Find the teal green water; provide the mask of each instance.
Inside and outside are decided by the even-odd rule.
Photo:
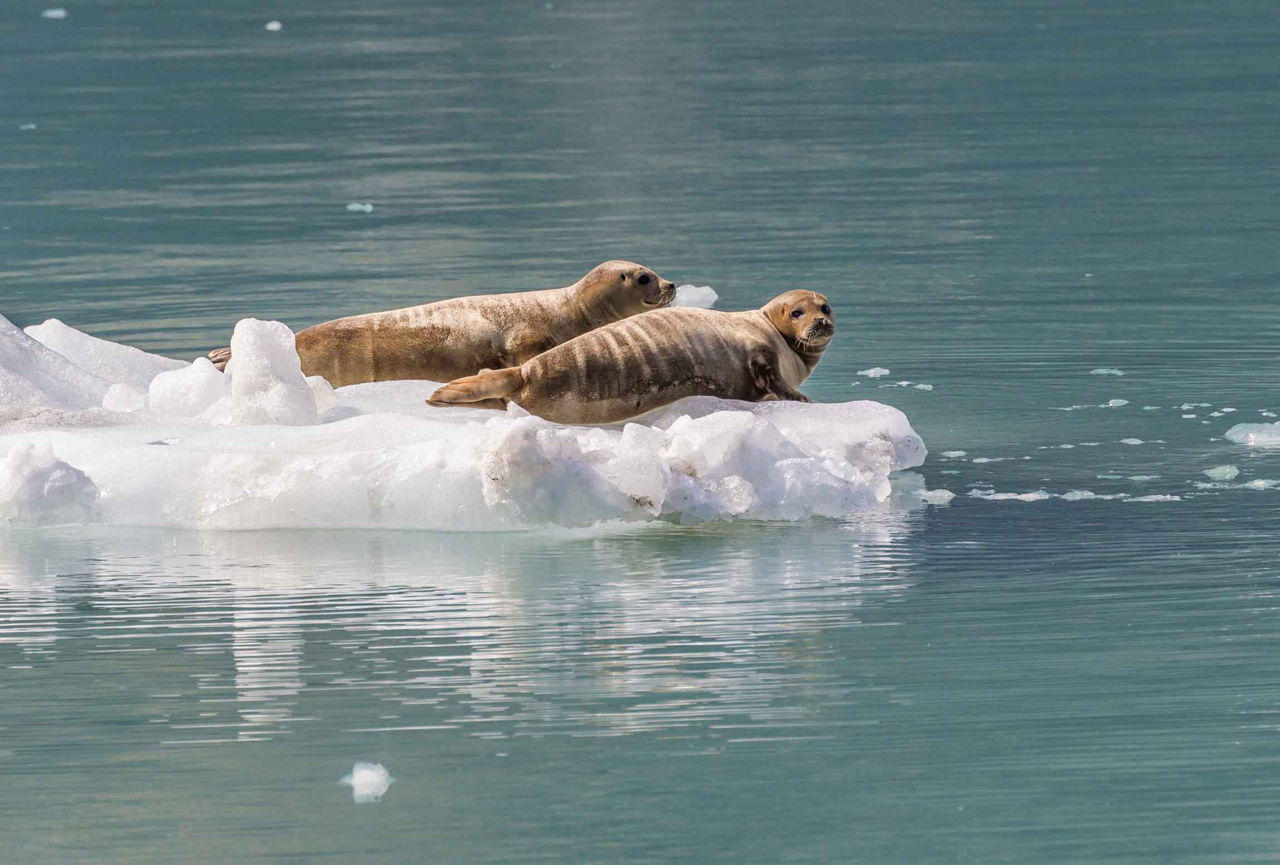
[[[101,0],[44,20],[38,4],[0,9],[0,312],[23,326],[54,316],[98,335],[186,358],[224,343],[238,317],[278,318],[298,327],[336,316],[459,294],[565,284],[606,257],[640,260],[678,282],[714,285],[725,309],[752,306],[788,287],[817,287],[835,302],[841,333],[805,390],[817,400],[878,399],[904,409],[933,452],[918,475],[959,495],[949,506],[806,523],[492,536],[342,532],[216,534],[74,527],[0,532],[0,832],[7,858],[53,861],[499,861],[1236,862],[1280,859],[1279,490],[1243,482],[1280,479],[1280,456],[1223,441],[1228,426],[1277,414],[1280,101],[1280,15],[1269,4],[925,3],[675,4],[308,2],[194,4]],[[339,780],[358,759],[382,762],[396,779],[381,804],[355,805]],[[1126,495],[1128,500],[985,501],[970,492]],[[1237,465],[1235,485],[1204,488],[1206,468]]]

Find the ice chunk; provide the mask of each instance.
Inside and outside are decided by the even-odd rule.
[[[1238,476],[1240,472],[1236,466],[1227,464],[1229,465],[1220,465],[1206,470],[1202,472],[1212,480],[1219,481],[1226,481],[1231,480]]]
[[[0,417],[6,409],[11,411],[43,408],[82,409],[99,406],[110,384],[103,379],[82,369],[59,353],[47,347],[0,315]]]
[[[60,20],[68,18],[68,11],[64,8],[57,7],[44,9],[41,13],[42,18],[53,20]]]
[[[927,384],[922,383],[914,385],[915,389],[926,391],[932,391],[935,387],[931,384]]]
[[[352,787],[353,801],[359,804],[379,802],[395,780],[381,763],[357,762],[350,773],[342,778],[339,783]]]
[[[207,358],[198,358],[194,363],[155,376],[150,383],[147,397],[148,407],[158,414],[176,417],[191,418],[199,416],[228,394],[227,377],[217,370]]]
[[[709,286],[700,286],[689,284],[677,286],[675,293],[675,297],[671,305],[677,307],[713,308],[718,298],[718,294]]]
[[[1090,490],[1070,490],[1058,497],[1066,501],[1073,502],[1077,501],[1096,500],[1116,500],[1128,498],[1126,494],[1102,494],[1096,493]]]
[[[56,457],[51,446],[46,443],[19,442],[12,445],[0,461],[0,523],[35,524],[82,522],[89,519],[99,495],[97,487],[84,473]]]
[[[263,26],[267,31],[274,32],[280,32],[283,27],[282,22],[275,20],[270,20]]]
[[[1116,398],[1113,398],[1106,403],[1104,407],[1121,407],[1129,404],[1128,400]]]
[[[26,327],[25,333],[47,347],[57,352],[85,371],[109,382],[129,384],[145,390],[157,373],[186,367],[185,362],[156,355],[128,346],[95,337],[66,325],[58,319],[48,319],[43,324]]]
[[[36,123],[23,123],[19,125],[19,131],[32,131],[38,128]]]
[[[945,505],[950,503],[956,494],[946,489],[935,489],[933,490],[921,490],[916,494],[928,504],[933,505]]]
[[[1044,489],[1026,493],[1015,493],[1009,492],[999,493],[991,490],[975,489],[969,492],[970,497],[991,501],[1012,501],[1031,502],[1047,500],[1052,496]]]
[[[351,202],[346,205],[346,210],[350,212],[356,212],[371,213],[375,207],[370,203]]]
[[[892,370],[882,367],[874,367],[862,370],[858,370],[857,374],[869,378],[880,378],[890,374]]]
[[[1089,371],[1089,375],[1125,376],[1125,372],[1119,369],[1113,368],[1096,368]]]
[[[966,451],[960,450],[942,451],[941,456],[949,459],[962,457],[966,455]]]
[[[1225,434],[1226,439],[1233,442],[1250,446],[1267,448],[1280,447],[1280,423],[1264,424],[1244,423],[1232,426]]]
[[[1133,437],[1127,437],[1119,440],[1119,443],[1132,446],[1135,446],[1144,444],[1144,440]]]
[[[1128,501],[1141,503],[1152,502],[1167,502],[1182,501],[1181,497],[1177,495],[1161,494],[1156,494],[1132,498]]]
[[[147,407],[147,391],[133,384],[125,383],[112,384],[103,398],[102,407],[110,411],[125,413],[139,411]]]
[[[317,423],[318,417],[316,397],[302,372],[292,331],[281,322],[244,319],[236,324],[231,341],[232,358],[226,367],[231,379],[232,423],[239,425],[263,424],[306,425]]]

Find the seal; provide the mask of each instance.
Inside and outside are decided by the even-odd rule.
[[[814,291],[795,290],[779,295],[759,309],[739,312],[684,308],[661,309],[619,321],[574,338],[514,367],[483,372],[445,384],[428,399],[429,405],[501,408],[512,401],[531,413],[553,421],[570,424],[610,424],[632,418],[688,396],[707,395],[746,401],[779,400],[809,401],[798,389],[819,361],[834,335],[834,317],[827,299]]]
[[[336,387],[365,382],[407,379],[447,381],[488,369],[520,365],[540,353],[598,327],[671,303],[676,287],[647,267],[632,262],[616,260],[600,264],[572,285],[563,288],[456,298],[407,308],[341,318],[309,327],[296,333],[295,342],[305,376],[320,375]],[[208,353],[216,368],[224,369],[231,356],[229,347]]]

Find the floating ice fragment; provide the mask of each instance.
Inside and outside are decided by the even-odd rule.
[[[960,450],[953,450],[949,451],[941,452],[940,456],[951,459],[952,458],[958,458],[966,455],[966,451]]]
[[[371,803],[380,801],[394,781],[385,767],[380,763],[356,762],[351,773],[343,777],[339,782],[352,788],[353,802],[360,804]]]
[[[1220,410],[1223,414],[1234,413],[1238,410],[1233,407],[1222,407]]]
[[[1209,417],[1213,418],[1216,417],[1221,417],[1225,415],[1219,411],[1215,411],[1210,413]]]
[[[346,210],[350,212],[356,212],[371,213],[374,208],[372,203],[351,202],[346,205]]]
[[[955,497],[955,493],[945,489],[936,489],[932,490],[921,490],[916,494],[928,504],[935,505],[946,505]]]
[[[1001,458],[979,457],[971,460],[972,463],[979,464],[993,463],[998,462],[1007,461],[1012,458]]]
[[[31,131],[37,129],[37,124],[33,123],[23,123],[19,125],[19,131]]]
[[[1230,441],[1240,444],[1257,447],[1280,447],[1280,424],[1259,424],[1243,423],[1234,426],[1227,430],[1225,437]]]
[[[1197,417],[1197,415],[1193,413],[1185,413],[1181,415],[1181,418],[1186,419],[1193,419]]]
[[[1119,440],[1119,443],[1132,446],[1140,445],[1144,444],[1144,440],[1132,437],[1127,437]]]
[[[41,13],[42,18],[53,20],[60,20],[68,17],[68,11],[64,8],[57,7],[44,9]]]
[[[1099,494],[1089,490],[1071,490],[1059,496],[1062,500],[1072,502],[1076,501],[1095,500],[1117,500],[1129,498],[1123,493],[1117,494]]]
[[[1266,410],[1260,410],[1260,415],[1267,417],[1277,417],[1277,414],[1274,412]]]
[[[1089,371],[1089,375],[1098,375],[1121,376],[1125,375],[1124,371],[1114,368],[1096,368]]]
[[[1145,482],[1157,479],[1161,476],[1158,475],[1135,475],[1131,476],[1128,476],[1128,479],[1135,482]]]
[[[1239,485],[1243,488],[1255,490],[1262,490],[1271,489],[1280,486],[1280,481],[1271,479],[1255,479]]]
[[[263,27],[268,31],[273,32],[277,32],[281,31],[283,27],[282,22],[275,20],[270,20]]]
[[[882,367],[874,367],[867,369],[858,371],[857,374],[866,377],[875,379],[889,375],[892,370]]]
[[[932,391],[935,387],[931,384],[920,383],[915,385],[914,384],[915,389],[926,391]]]
[[[969,492],[970,497],[991,501],[1012,501],[1031,502],[1047,500],[1052,497],[1047,491],[1041,490],[1025,493],[1013,493],[1009,492],[999,493],[989,490],[976,489]]]
[[[60,353],[44,345],[0,315],[0,418],[12,411],[45,408],[80,410],[99,407],[109,386],[109,382],[81,368]]]
[[[709,286],[701,286],[690,284],[676,286],[674,299],[671,305],[678,307],[691,307],[708,309],[713,308],[718,298],[718,293]]]
[[[1129,501],[1142,503],[1149,502],[1167,502],[1182,501],[1181,497],[1177,495],[1159,494],[1130,498]]]
[[[1116,398],[1113,398],[1106,403],[1104,407],[1121,407],[1129,404],[1128,400]]]
[[[1143,411],[1152,411],[1159,410],[1161,406],[1148,405],[1144,405],[1142,408]]]

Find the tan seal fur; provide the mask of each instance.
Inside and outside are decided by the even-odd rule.
[[[483,370],[518,365],[544,351],[591,330],[636,314],[667,305],[674,297],[675,286],[646,267],[627,261],[608,261],[596,267],[572,285],[563,288],[456,298],[407,308],[341,318],[304,329],[296,334],[296,345],[305,376],[320,375],[336,387],[365,382],[407,379],[447,381]],[[210,352],[209,357],[220,370],[231,358],[230,348]]]
[[[610,324],[564,343],[515,367],[484,372],[454,381],[437,390],[428,401],[430,405],[499,408],[512,401],[532,413],[556,422],[575,424],[616,423],[648,412],[687,396],[702,395],[749,401],[777,399],[809,401],[798,389],[820,359],[834,334],[834,319],[826,297],[811,291],[796,290],[783,293],[758,310],[730,312],[689,308],[662,309]]]

